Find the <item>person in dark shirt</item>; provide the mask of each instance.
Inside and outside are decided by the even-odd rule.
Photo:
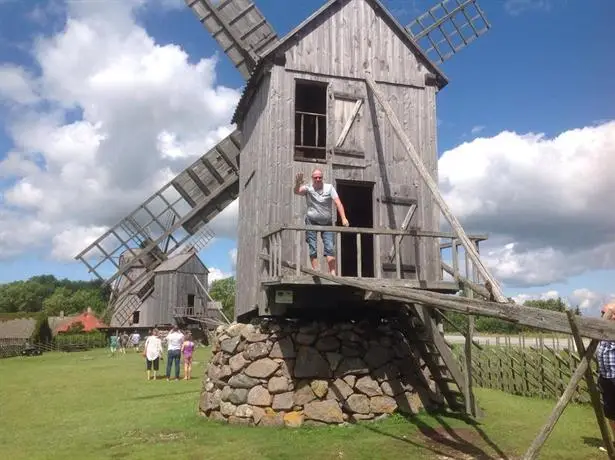
[[[598,383],[601,390],[604,414],[608,421],[613,435],[615,435],[615,341],[608,341],[604,340],[599,342],[596,352],[596,356],[599,374]],[[604,320],[615,321],[615,303],[610,303],[602,306],[602,316]]]

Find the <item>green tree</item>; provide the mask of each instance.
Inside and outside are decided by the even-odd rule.
[[[556,299],[530,300],[524,301],[524,306],[559,312],[565,312],[568,308],[565,302],[559,297]]]
[[[66,287],[57,287],[51,295],[43,301],[43,305],[46,313],[51,316],[58,316],[62,310],[65,314],[69,315],[75,312],[75,309],[72,300],[72,292]]]
[[[231,320],[234,318],[236,284],[234,276],[213,281],[210,286],[209,293],[213,299],[222,303],[222,308],[225,315]]]
[[[85,311],[89,306],[97,314],[103,313],[106,308],[107,304],[100,289],[93,289],[90,288],[86,289],[78,289],[71,297],[72,306],[79,312]]]

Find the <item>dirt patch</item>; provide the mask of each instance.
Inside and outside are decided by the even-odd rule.
[[[429,428],[420,428],[421,433],[427,444],[436,454],[436,458],[440,460],[446,460],[450,459],[461,460],[514,460],[497,452],[477,431],[470,428],[451,428],[447,427]]]
[[[185,433],[178,431],[164,430],[157,432],[151,432],[139,430],[134,430],[126,433],[126,437],[129,437],[135,440],[146,443],[167,442],[171,442],[181,440],[186,438]]]

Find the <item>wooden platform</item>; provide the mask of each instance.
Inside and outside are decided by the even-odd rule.
[[[455,293],[460,290],[459,282],[451,281],[430,281],[411,279],[385,279],[350,277],[338,277],[344,280],[357,281],[380,287],[389,287],[408,288],[423,289],[436,292],[447,293]],[[261,282],[263,286],[273,287],[278,286],[296,286],[303,285],[308,286],[310,285],[343,286],[338,283],[315,276],[306,275],[300,276],[286,276],[278,277],[274,279],[270,278]]]

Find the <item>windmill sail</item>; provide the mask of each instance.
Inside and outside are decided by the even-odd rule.
[[[252,1],[248,0],[185,0],[187,5],[191,8],[201,23],[212,35],[245,79],[247,79],[263,51],[278,40],[276,33]]]
[[[200,249],[213,237],[213,233],[205,226],[238,196],[238,156],[240,148],[240,134],[235,131],[156,192],[128,216],[123,219],[76,256],[94,275],[108,284],[121,277],[123,281],[116,283],[118,297],[147,279],[152,270],[174,253],[191,248]],[[174,219],[165,218],[170,212],[174,215]]]
[[[443,0],[418,17],[405,28],[408,32],[431,60],[439,65],[484,33],[491,27],[476,0]]]

